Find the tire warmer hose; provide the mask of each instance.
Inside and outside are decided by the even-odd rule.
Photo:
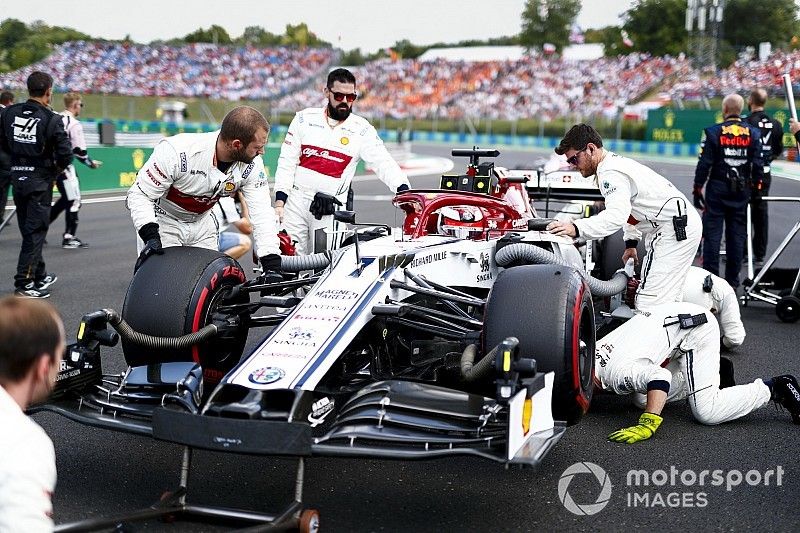
[[[184,349],[192,346],[217,335],[218,330],[216,325],[210,324],[195,332],[178,337],[158,337],[145,334],[135,331],[114,309],[104,309],[109,323],[122,337],[131,342],[148,348],[157,349]]]
[[[281,270],[285,272],[300,272],[308,270],[314,270],[326,267],[334,261],[332,260],[339,255],[340,251],[338,250],[331,252],[324,252],[313,254],[291,256],[281,255]]]
[[[495,253],[495,261],[500,266],[506,266],[516,261],[520,261],[530,264],[549,264],[565,266],[571,266],[551,252],[534,245],[522,243],[515,243],[504,247]],[[608,281],[603,281],[582,272],[593,295],[603,297],[616,295],[626,289],[628,278],[624,272],[619,271]]]

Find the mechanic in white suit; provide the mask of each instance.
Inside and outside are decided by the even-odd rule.
[[[138,243],[139,257],[136,264],[136,270],[150,255],[163,253],[162,246],[193,246],[218,250],[219,222],[211,211],[221,197],[230,197],[241,191],[248,206],[257,249],[267,282],[280,281],[283,277],[279,274],[281,262],[274,210],[271,205],[269,187],[262,158],[269,134],[269,124],[260,112],[251,107],[239,106],[225,116],[219,131],[207,133],[181,134],[161,140],[141,170],[127,195],[127,204],[140,239]]]
[[[645,238],[646,256],[643,260],[640,283],[636,296],[636,308],[646,310],[661,303],[681,301],[686,274],[696,254],[702,235],[702,222],[691,202],[664,177],[640,163],[605,150],[600,135],[589,125],[579,124],[572,127],[555,150],[557,154],[565,154],[569,163],[577,168],[585,178],[596,174],[598,186],[605,201],[605,210],[591,217],[570,221],[555,221],[547,226],[552,234],[597,239],[610,235],[623,228],[626,249],[621,259],[622,265],[631,257],[638,261],[636,246],[641,238]]]
[[[55,309],[44,302],[10,296],[0,299],[0,428],[0,532],[53,532],[51,497],[56,483],[56,469],[54,448],[52,442],[44,430],[24,413],[31,404],[44,401],[53,388],[65,347],[65,337],[63,325]]]
[[[349,71],[339,67],[329,73],[324,91],[327,101],[326,108],[306,108],[297,113],[290,124],[282,146],[275,176],[275,210],[286,232],[297,242],[296,251],[298,255],[312,253],[315,231],[321,228],[333,229],[333,215],[337,205],[343,206],[359,160],[364,160],[394,193],[409,189],[409,180],[388,152],[373,126],[365,119],[352,113],[352,106],[357,97],[355,76]]]
[[[76,249],[85,248],[89,245],[77,238],[78,214],[81,204],[81,197],[78,176],[74,164],[70,164],[58,178],[57,185],[61,197],[52,207],[50,213],[50,223],[51,225],[63,210],[65,214],[65,230],[62,241],[62,248],[69,249]],[[79,160],[91,169],[97,169],[102,165],[102,161],[92,159],[88,153],[82,124],[78,119],[83,107],[81,95],[75,92],[70,92],[64,95],[65,110],[60,113],[63,118],[64,128],[69,138],[75,158]]]
[[[738,301],[735,291],[726,280],[699,267],[691,266],[688,271],[685,282],[683,300],[700,306],[711,311],[718,320],[722,344],[729,349],[739,346],[743,343],[746,333],[742,320]]]
[[[713,425],[737,419],[763,406],[772,400],[788,409],[794,422],[800,424],[800,393],[797,381],[791,374],[720,389],[719,326],[710,311],[689,302],[674,302],[651,307],[648,311],[635,311],[635,317],[596,342],[595,373],[603,389],[620,394],[642,393],[647,395],[645,410],[637,425],[619,430],[608,436],[612,441],[631,443],[650,438],[662,423],[661,413],[674,388],[684,388],[695,419],[702,424]],[[671,372],[669,366],[680,368],[680,372]],[[676,376],[685,383],[674,383]]]

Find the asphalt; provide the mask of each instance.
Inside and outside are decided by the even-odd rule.
[[[631,446],[607,442],[607,433],[635,422],[639,412],[623,398],[603,394],[594,398],[590,413],[550,452],[539,470],[508,468],[477,459],[445,459],[425,462],[313,459],[306,461],[305,506],[320,510],[325,531],[432,531],[745,530],[797,531],[800,463],[797,450],[800,427],[791,424],[788,414],[769,406],[737,421],[708,428],[694,422],[686,405],[671,405],[666,409],[664,423],[653,439]],[[181,455],[179,446],[86,427],[51,414],[34,415],[55,443],[59,479],[54,499],[56,522],[108,515],[146,506],[177,485]],[[51,301],[60,311],[72,335],[83,313],[102,307],[121,308],[135,257],[134,233],[123,202],[89,203],[82,208],[79,236],[92,245],[86,250],[64,250],[59,247],[61,222],[57,221],[44,255],[50,271],[59,276]],[[275,511],[290,498],[295,484],[292,460],[195,452],[189,497],[192,502]],[[738,382],[800,370],[797,343],[800,325],[779,322],[771,306],[754,302],[742,310],[748,339],[733,355]],[[578,516],[566,510],[559,497],[559,480],[568,466],[587,461],[604,468],[613,487],[606,508],[591,516]],[[401,219],[383,198],[387,190],[379,181],[358,181],[356,192],[359,220],[399,224]],[[0,233],[0,295],[10,294],[19,243],[16,223]],[[561,483],[577,505],[596,503],[601,484],[590,474],[580,474]],[[800,217],[800,208],[784,204],[771,207],[771,251]],[[688,194],[691,190],[692,166],[656,161],[650,164]],[[677,473],[675,485],[629,486],[628,471],[645,470],[661,482],[659,469],[669,474],[672,467]],[[705,471],[721,470],[721,478],[736,482],[738,473],[762,480],[758,486],[747,485],[747,476],[737,487],[713,486],[710,472],[701,487],[698,480]],[[512,167],[529,164],[537,157],[533,152],[503,151],[497,163]],[[104,370],[114,373],[125,369],[120,349],[104,350]],[[209,526],[149,523],[144,531],[208,531]],[[771,194],[778,196],[800,195],[800,182],[776,179]],[[780,261],[783,266],[800,266],[800,242],[793,242]],[[448,149],[417,145],[414,152],[447,157]],[[439,181],[433,176],[413,178],[414,186],[430,187]],[[768,487],[762,482],[768,469],[773,470]]]

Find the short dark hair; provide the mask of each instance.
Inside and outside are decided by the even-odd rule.
[[[41,71],[34,71],[27,77],[27,86],[28,92],[31,97],[43,97],[49,88],[50,89],[53,85],[53,79],[51,75]]]
[[[229,112],[224,118],[221,126],[220,139],[227,141],[239,140],[246,145],[252,142],[258,130],[263,128],[269,135],[270,126],[263,114],[256,109],[248,106],[238,106]]]
[[[0,300],[0,384],[22,381],[41,355],[47,354],[56,358],[56,351],[62,339],[62,331],[58,314],[52,305],[40,301],[8,296]]]
[[[570,149],[581,150],[585,149],[588,144],[592,143],[598,147],[603,147],[602,140],[599,134],[592,126],[583,123],[575,125],[571,128],[560,142],[558,147],[555,148],[555,154],[562,155]]]
[[[8,105],[14,102],[14,95],[12,92],[8,91],[3,91],[0,95],[0,105]]]
[[[750,99],[752,104],[759,107],[764,107],[767,101],[768,97],[767,92],[764,88],[757,87],[752,90],[750,95]]]
[[[347,69],[343,68],[336,68],[329,73],[327,79],[326,85],[328,89],[332,88],[333,83],[337,81],[341,83],[347,83],[351,84],[356,85],[356,79],[352,72]]]

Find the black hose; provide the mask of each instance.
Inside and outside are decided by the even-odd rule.
[[[477,345],[471,344],[465,348],[461,358],[461,374],[465,381],[472,382],[490,378],[493,365],[493,361],[497,351],[497,346],[489,352],[475,365],[474,360],[477,354]]]
[[[331,264],[333,260],[340,252],[337,250],[305,255],[287,256],[285,255],[281,256],[281,270],[285,272],[300,272],[308,270],[315,270],[326,267]]]
[[[183,349],[188,348],[203,341],[216,336],[218,329],[216,325],[210,324],[195,332],[178,337],[161,337],[153,336],[135,331],[114,309],[104,309],[108,319],[108,323],[125,339],[131,342],[147,348],[158,349]]]
[[[538,264],[550,264],[564,266],[571,266],[551,252],[534,245],[522,243],[515,243],[506,246],[496,252],[495,261],[500,266],[506,266],[516,261]],[[626,288],[628,277],[623,271],[618,271],[611,280],[605,281],[595,278],[586,273],[581,272],[586,280],[593,295],[604,297],[618,294]]]

